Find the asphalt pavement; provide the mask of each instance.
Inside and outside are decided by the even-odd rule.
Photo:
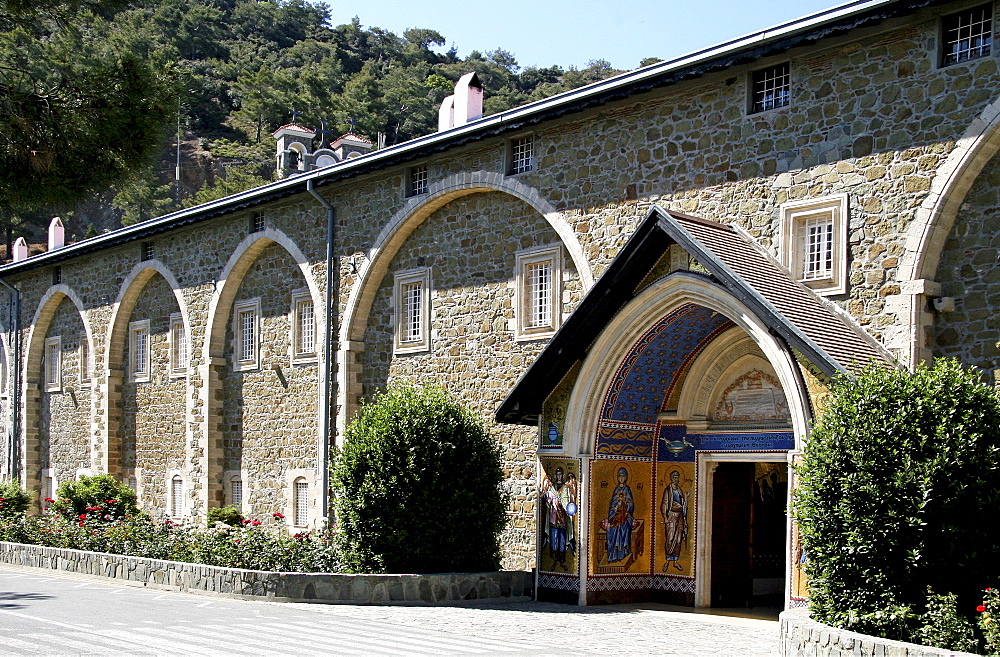
[[[461,655],[484,654],[527,655],[661,655],[767,657],[778,654],[778,622],[768,619],[700,613],[688,609],[654,604],[581,607],[536,602],[481,604],[442,607],[329,605],[250,601],[190,594],[129,585],[113,580],[0,564],[0,655],[366,655]]]

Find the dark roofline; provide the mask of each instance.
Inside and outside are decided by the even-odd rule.
[[[561,94],[478,120],[457,128],[421,137],[350,160],[165,216],[79,242],[17,262],[0,266],[0,275],[15,274],[99,250],[154,236],[173,229],[304,192],[308,180],[313,180],[316,187],[341,181],[489,137],[496,136],[663,87],[746,63],[892,18],[911,14],[926,6],[945,3],[951,0],[856,0],[670,60],[632,71]]]
[[[768,327],[769,331],[785,345],[799,352],[824,374],[831,377],[846,372],[851,364],[838,362],[706,246],[687,231],[678,219],[735,235],[736,231],[730,226],[653,206],[625,245],[542,352],[522,375],[495,414],[496,422],[516,424],[534,424],[542,410],[544,400],[578,361],[583,361],[589,348],[618,312],[641,292],[639,286],[671,244],[677,244],[697,260],[718,284],[724,287]],[[850,323],[844,328],[853,331],[879,355],[888,361],[892,358],[876,341]],[[745,247],[755,248],[748,240]],[[524,399],[531,405],[525,408]]]

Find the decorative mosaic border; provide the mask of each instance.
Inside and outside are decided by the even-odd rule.
[[[570,591],[580,591],[580,580],[578,577],[555,575],[551,575],[540,573],[538,579],[538,587],[543,588]]]
[[[695,581],[693,577],[679,577],[659,575],[632,575],[628,576],[591,576],[587,581],[587,591],[625,591],[639,589],[648,589],[687,593],[695,593]]]

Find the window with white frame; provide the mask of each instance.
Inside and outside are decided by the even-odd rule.
[[[534,166],[534,149],[532,136],[527,136],[514,139],[510,142],[509,154],[510,156],[510,165],[508,168],[510,174],[517,174],[527,172],[533,170]]]
[[[234,370],[248,370],[257,369],[259,365],[260,299],[256,298],[236,304],[234,310]]]
[[[79,375],[81,384],[89,384],[91,378],[90,373],[90,367],[88,341],[86,335],[82,335],[81,338],[79,348]]]
[[[56,499],[57,483],[54,470],[50,468],[42,469],[41,486],[41,495],[43,508],[47,508],[50,503],[45,500],[52,500]]]
[[[305,479],[300,477],[294,481],[293,500],[293,526],[302,527],[308,525],[309,493],[309,487],[308,483]]]
[[[182,315],[179,312],[170,314],[169,337],[171,375],[176,376],[182,375],[186,373],[189,359],[188,342],[188,338]]]
[[[293,361],[312,360],[316,358],[316,323],[314,302],[307,288],[294,292],[292,296],[291,339]]]
[[[522,340],[537,339],[551,336],[559,326],[561,318],[561,249],[557,246],[546,246],[523,251],[516,253],[516,264],[515,319],[516,323],[515,338]]]
[[[238,510],[242,511],[243,505],[243,482],[240,476],[237,475],[232,477],[230,481],[230,504]]]
[[[943,17],[941,25],[941,65],[945,66],[990,55],[992,40],[992,3],[975,7]]]
[[[150,359],[150,323],[148,319],[129,323],[129,375],[131,380],[138,382],[149,382],[151,366]]]
[[[773,66],[755,71],[751,75],[751,88],[750,113],[755,113],[786,106],[790,104],[790,65],[787,61]]]
[[[395,353],[409,353],[430,350],[430,268],[397,273],[395,277],[394,290],[395,332]]]
[[[60,336],[54,336],[46,339],[45,343],[43,356],[44,360],[43,367],[45,386],[46,392],[57,392],[61,391],[61,340]]]
[[[847,255],[846,250],[846,230],[848,206],[847,194],[837,195],[783,204],[781,208],[783,247],[781,251],[781,261],[796,278],[820,294],[827,295],[843,294],[846,290]]]
[[[182,518],[184,511],[184,483],[183,478],[179,475],[174,475],[171,480],[170,497],[170,515],[174,518]]]

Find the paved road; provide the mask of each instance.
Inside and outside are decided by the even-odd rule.
[[[275,603],[235,600],[135,587],[106,580],[0,564],[0,655],[46,654],[223,655],[432,655],[479,654],[535,655],[648,654],[700,656],[765,657],[777,654],[777,621],[689,613],[660,605],[625,605],[584,608],[542,603],[484,604],[448,607],[388,607]]]

